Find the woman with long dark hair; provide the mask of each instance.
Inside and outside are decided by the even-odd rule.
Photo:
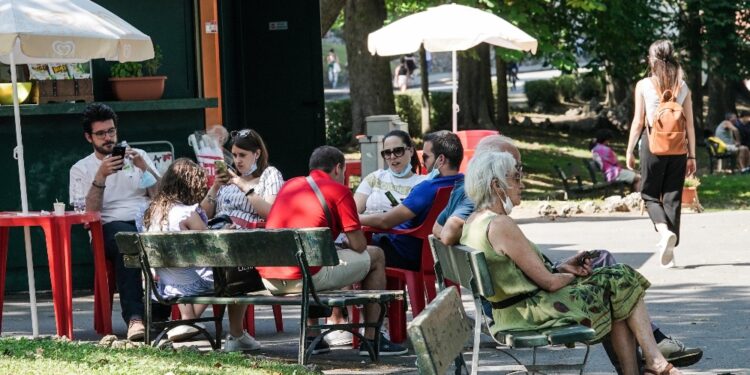
[[[695,135],[690,91],[683,79],[683,73],[671,42],[664,40],[657,40],[650,46],[648,59],[650,70],[650,76],[638,82],[635,91],[635,106],[627,150],[627,167],[631,170],[635,168],[635,158],[634,149],[640,137],[640,161],[642,181],[641,194],[651,219],[661,238],[657,246],[660,256],[660,264],[666,268],[674,267],[674,249],[679,243],[679,237],[682,189],[685,177],[693,174],[696,170]],[[648,134],[654,124],[655,117],[659,115],[656,111],[662,101],[670,99],[681,105],[685,123],[686,140],[684,149],[670,155],[657,155],[650,150]]]
[[[223,214],[229,216],[236,226],[246,228],[265,219],[283,183],[283,177],[277,169],[269,164],[269,158],[267,149],[263,140],[257,132],[251,129],[244,129],[231,132],[232,140],[231,151],[233,155],[235,170],[228,170],[224,172],[218,172],[213,185],[209,190],[201,205],[210,218]]]

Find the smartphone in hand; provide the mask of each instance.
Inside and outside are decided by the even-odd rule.
[[[227,166],[224,160],[215,160],[214,163],[215,169],[217,174],[221,174],[219,173],[226,174],[227,172]]]
[[[385,194],[385,195],[388,199],[390,202],[392,207],[395,207],[399,205],[400,203],[393,195],[390,191],[386,191]]]
[[[125,154],[127,147],[119,144],[118,144],[113,147],[113,150],[111,156],[113,157],[117,157],[117,156],[121,157],[124,161]],[[122,165],[121,167],[118,169],[122,169]]]
[[[584,265],[586,260],[589,259],[593,259],[597,258],[600,254],[600,250],[588,250],[581,255],[578,260],[579,266],[583,266]]]

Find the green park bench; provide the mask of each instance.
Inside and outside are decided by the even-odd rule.
[[[459,290],[455,287],[448,287],[440,292],[409,325],[408,330],[409,337],[417,357],[417,364],[421,375],[444,375],[452,362],[455,364],[456,374],[460,374],[462,370],[466,365],[461,354],[465,343],[471,336],[472,327],[463,306]]]
[[[599,168],[592,159],[593,166],[584,159],[584,167],[588,170],[588,174],[591,181],[587,182],[578,169],[573,167],[571,163],[567,163],[566,169],[556,165],[552,165],[555,171],[565,192],[565,199],[573,199],[596,196],[607,196],[613,191],[617,190],[622,195],[624,195],[624,184],[620,182],[614,182],[598,181],[596,176],[598,172],[593,168]]]
[[[308,266],[334,266],[340,264],[329,228],[295,229],[213,230],[152,233],[117,233],[116,239],[120,252],[124,255],[125,267],[141,268],[146,281],[145,296],[154,295],[158,303],[167,305],[182,304],[213,304],[292,305],[301,307],[298,363],[304,366],[307,362],[312,350],[325,335],[336,330],[348,330],[362,339],[359,328],[372,327],[380,332],[388,302],[405,299],[403,291],[377,290],[348,290],[317,292],[312,282],[312,276],[308,270]],[[166,300],[156,293],[156,283],[149,269],[165,267],[183,268],[188,267],[256,267],[276,267],[300,266],[302,270],[303,282],[302,293],[275,296],[266,291],[231,297],[203,296],[187,296]],[[151,343],[151,326],[162,329],[152,344],[156,346],[169,329],[178,325],[187,324],[199,329],[208,339],[214,349],[221,348],[221,324],[222,316],[164,322],[151,322],[152,298],[145,298],[145,343]],[[381,308],[378,321],[374,323],[326,324],[308,325],[307,318],[329,316],[331,308],[363,305],[370,303],[379,304]],[[217,340],[212,340],[208,332],[194,324],[205,321],[217,322]],[[320,333],[305,351],[305,337],[308,329],[321,329]],[[367,347],[372,362],[378,360],[379,335],[376,335],[374,347]]]
[[[532,348],[532,363],[525,365],[515,356],[506,349],[501,350],[529,372],[548,372],[577,371],[582,374],[588,358],[590,347],[587,342],[593,338],[595,333],[593,329],[580,325],[569,325],[546,329],[523,331],[501,331],[493,338],[497,343],[510,349]],[[436,275],[441,290],[445,289],[445,280],[465,286],[471,291],[474,302],[476,314],[474,329],[473,348],[471,370],[473,375],[478,371],[479,359],[480,337],[482,330],[482,322],[486,321],[482,307],[481,297],[487,298],[495,294],[491,275],[483,252],[462,245],[454,246],[447,246],[431,235],[429,239],[434,258]],[[574,364],[537,364],[537,349],[553,345],[564,345],[572,349],[577,342],[585,345],[586,349],[582,362]]]

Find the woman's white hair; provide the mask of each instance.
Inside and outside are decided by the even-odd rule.
[[[493,181],[497,180],[501,188],[507,191],[509,185],[506,177],[510,172],[515,173],[516,160],[509,152],[485,151],[473,157],[469,163],[467,172],[465,178],[465,190],[467,195],[475,204],[476,210],[484,209],[493,205],[498,197],[493,193],[492,186]]]

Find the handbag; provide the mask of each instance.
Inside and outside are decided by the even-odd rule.
[[[220,297],[228,297],[246,294],[252,292],[264,290],[266,289],[258,272],[254,267],[213,267],[214,287],[214,295]],[[226,215],[218,215],[207,222],[209,229],[223,229],[225,226],[233,224],[231,218]]]

